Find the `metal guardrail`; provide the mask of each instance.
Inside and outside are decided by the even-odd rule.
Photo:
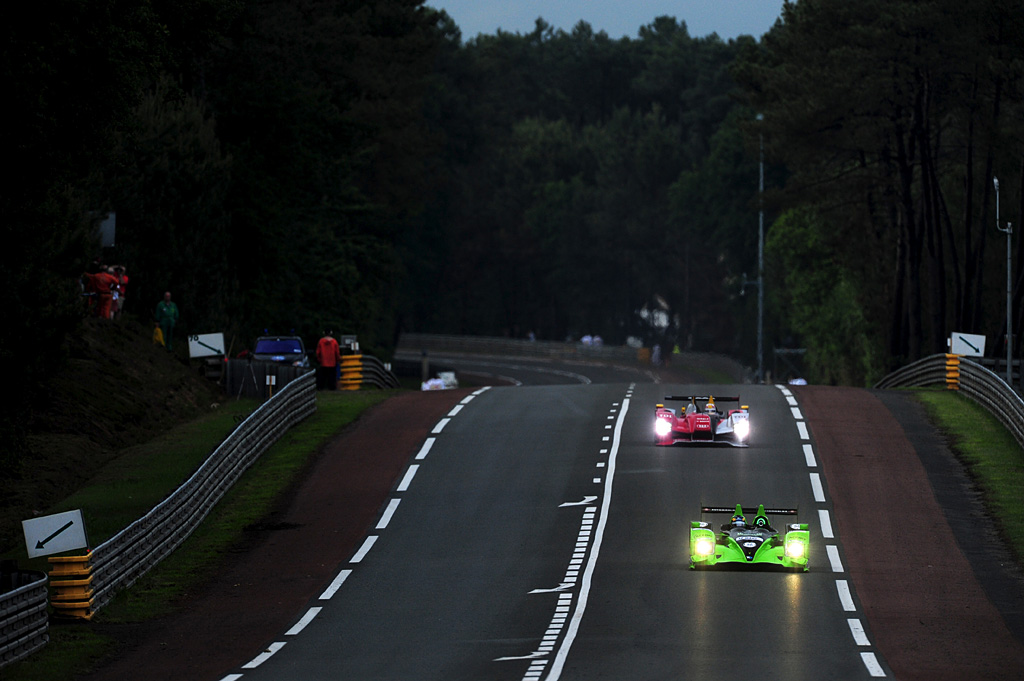
[[[382,389],[400,387],[400,383],[396,375],[387,366],[374,356],[368,355],[358,355],[360,367],[358,381],[355,385],[356,389],[361,384],[368,384]],[[342,378],[345,378],[343,365]]]
[[[508,357],[524,357],[568,359],[588,358],[636,362],[636,350],[626,346],[585,345],[580,343],[545,341],[534,341],[497,337],[407,333],[403,333],[399,341],[399,347],[406,351],[417,350],[421,351],[460,354],[478,354]]]
[[[92,610],[98,610],[110,601],[117,591],[131,585],[180,545],[196,529],[212,508],[248,468],[293,425],[313,413],[316,408],[314,373],[307,373],[295,379],[257,409],[229,436],[185,483],[147,514],[93,550],[90,555],[94,588]]]
[[[47,578],[46,574],[38,571],[13,571],[0,574],[0,668],[24,658],[43,647],[49,641],[47,606],[48,601]]]
[[[403,333],[399,340],[396,357],[408,361],[419,358],[424,352],[430,355],[476,355],[500,357],[517,357],[539,359],[554,359],[566,361],[590,361],[631,366],[650,364],[650,349],[625,346],[584,344],[580,342],[536,341],[498,337],[444,335],[438,334]],[[723,355],[701,352],[684,352],[680,354],[672,354],[666,349],[663,357],[671,360],[673,364],[687,364],[710,368],[730,376],[733,381],[740,383],[747,382],[748,372],[741,364]],[[640,355],[645,355],[648,360],[642,360]]]
[[[84,556],[51,559],[77,561],[68,574],[82,572],[89,576],[79,603],[53,603],[87,618],[111,601],[119,590],[127,588],[172,552],[191,535],[216,504],[249,467],[290,428],[316,410],[315,374],[310,371],[297,376],[257,409],[228,436],[189,479],[149,512]],[[0,668],[24,658],[43,647],[49,640],[48,629],[49,579],[45,573],[17,571],[0,574]]]
[[[875,388],[923,387],[938,384],[948,384],[984,407],[1001,422],[1020,444],[1024,448],[1024,400],[997,374],[965,357],[960,357],[955,375],[950,376],[954,371],[948,363],[948,355],[940,354],[927,357],[912,363],[888,375],[875,384]]]

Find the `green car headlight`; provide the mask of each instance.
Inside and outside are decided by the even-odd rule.
[[[794,559],[803,558],[806,549],[804,541],[797,539],[791,539],[786,542],[785,552],[787,557]]]
[[[694,555],[701,556],[710,556],[714,551],[714,543],[712,540],[705,537],[696,540],[694,548]]]

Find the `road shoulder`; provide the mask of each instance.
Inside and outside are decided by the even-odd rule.
[[[877,647],[898,678],[935,681],[961,679],[967,673],[976,678],[1024,679],[1024,645],[1009,629],[1008,622],[987,595],[996,586],[982,587],[994,575],[977,560],[980,553],[992,552],[984,565],[997,561],[997,538],[970,532],[972,549],[966,554],[958,543],[956,525],[961,535],[973,523],[971,496],[952,463],[956,460],[909,396],[854,388],[807,386],[795,390],[808,423],[833,502],[834,520],[847,568]],[[1001,607],[1013,602],[1009,594]]]

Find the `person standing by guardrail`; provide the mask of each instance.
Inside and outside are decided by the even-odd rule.
[[[172,351],[172,343],[173,329],[179,318],[179,311],[177,305],[171,299],[171,294],[168,290],[164,295],[163,299],[157,305],[155,311],[155,322],[161,328],[164,344],[168,351]]]
[[[338,368],[341,358],[340,346],[337,340],[333,338],[331,330],[327,330],[319,341],[315,352],[318,363],[317,372],[317,390],[337,390]]]

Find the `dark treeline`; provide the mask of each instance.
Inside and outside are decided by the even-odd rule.
[[[766,365],[774,346],[806,347],[809,380],[865,384],[906,360],[941,350],[950,330],[988,334],[990,354],[999,354],[1005,329],[1005,239],[995,228],[992,176],[1000,177],[1002,219],[1016,224],[1014,263],[1024,260],[1020,232],[1024,155],[1024,7],[1011,0],[862,0],[806,0],[786,5],[777,26],[761,40],[690,36],[683,21],[657,17],[633,38],[615,40],[583,23],[564,33],[540,21],[529,35],[500,33],[464,41],[451,19],[416,0],[93,0],[86,3],[63,0],[4,9],[2,74],[8,117],[0,142],[11,172],[3,187],[0,215],[5,242],[0,277],[10,305],[0,336],[0,355],[30,400],[68,351],[64,340],[83,315],[78,277],[96,255],[129,267],[128,311],[146,320],[164,289],[175,293],[186,333],[224,332],[239,350],[264,328],[314,337],[325,327],[359,335],[365,349],[386,357],[401,330],[563,338],[595,333],[616,344],[628,338],[727,353],[755,365],[759,147],[765,151]],[[94,218],[116,211],[117,246],[102,251]],[[20,418],[12,411],[0,436],[14,443]],[[1018,344],[1024,314],[1019,274],[1015,302]]]

